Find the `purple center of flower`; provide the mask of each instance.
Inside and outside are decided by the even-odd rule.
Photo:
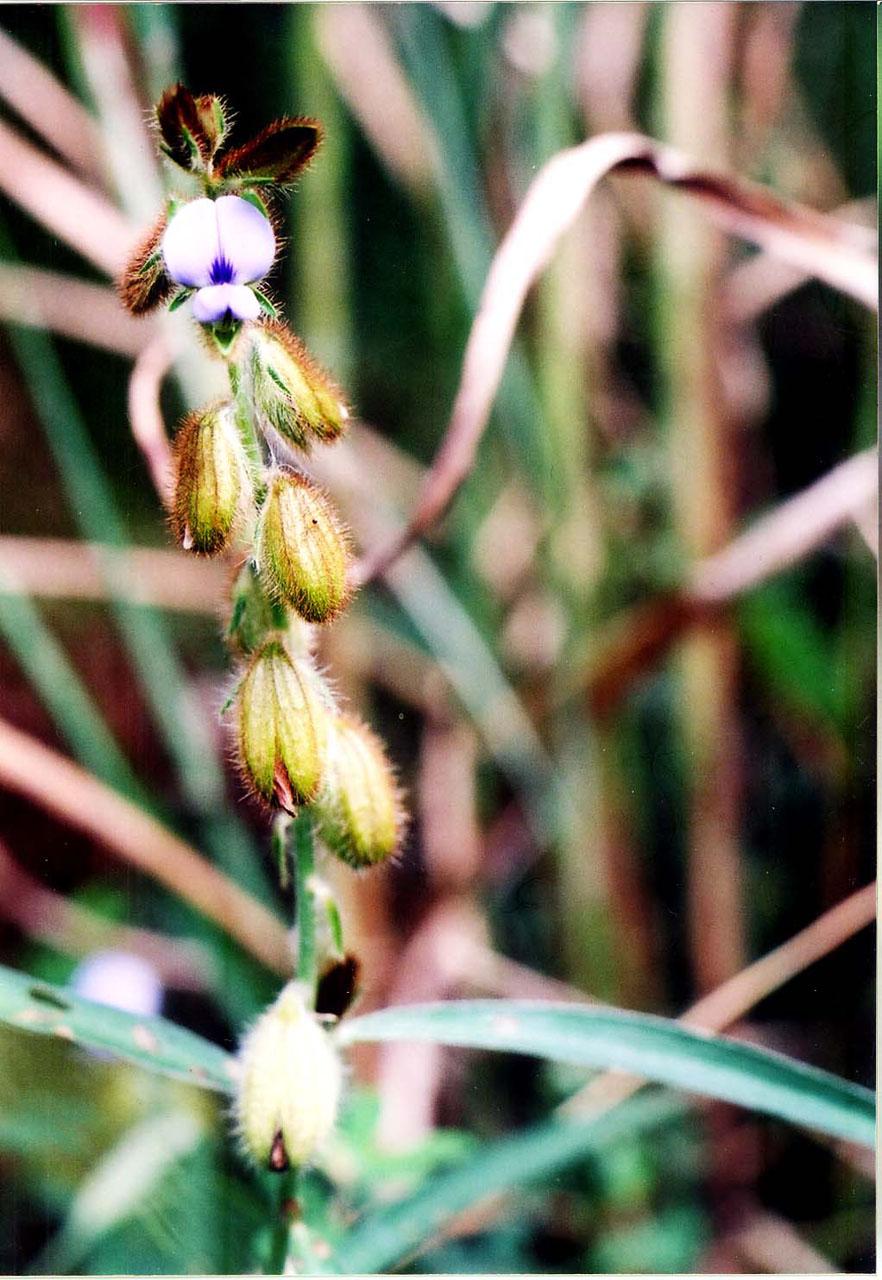
[[[233,283],[235,276],[235,269],[233,263],[221,253],[212,263],[209,274],[210,276],[210,283],[215,285]]]

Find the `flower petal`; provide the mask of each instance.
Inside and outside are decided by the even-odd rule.
[[[219,256],[218,222],[215,202],[204,197],[187,204],[173,216],[163,236],[162,249],[167,272],[173,280],[182,285],[201,287],[210,283],[212,265]]]
[[[265,275],[272,265],[275,255],[275,239],[271,223],[252,203],[238,196],[223,196],[216,201],[216,208],[220,253],[233,267],[233,284],[245,284],[259,279]]]
[[[243,321],[251,321],[257,319],[261,313],[260,305],[252,290],[245,285],[222,284],[205,287],[199,290],[193,301],[193,316],[199,323],[206,324],[218,322],[229,312],[236,319]]]

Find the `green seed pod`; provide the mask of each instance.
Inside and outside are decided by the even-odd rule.
[[[173,445],[176,471],[171,517],[173,531],[185,549],[207,554],[215,553],[225,548],[250,488],[246,459],[234,422],[232,404],[224,403],[188,415],[179,427]]]
[[[293,607],[302,618],[315,623],[326,623],[338,614],[348,600],[347,577],[349,554],[347,534],[326,495],[297,472],[277,470],[271,475],[256,537],[256,557],[262,579],[270,592],[278,599]]]
[[[244,1149],[258,1164],[277,1172],[306,1164],[334,1128],[342,1082],[342,1065],[328,1034],[306,1004],[299,984],[292,982],[285,987],[273,1005],[263,1013],[245,1039],[239,1051],[240,1076],[235,1101],[235,1121]]]
[[[401,795],[381,742],[366,726],[349,717],[335,716],[329,726],[324,777],[316,808],[321,838],[333,853],[352,866],[358,868],[376,865],[393,855],[401,845],[406,821]]]
[[[255,654],[237,692],[239,756],[246,778],[259,797],[292,813],[315,797],[321,781],[329,721],[331,717],[330,699],[309,659],[291,657],[280,639],[273,636]]]
[[[248,374],[251,381],[253,398],[262,422],[299,448],[308,451],[313,441],[330,442],[342,435],[349,413],[340,392],[311,358],[303,345],[281,322],[269,320],[252,327]]]

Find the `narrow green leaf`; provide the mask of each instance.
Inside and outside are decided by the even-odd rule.
[[[220,1092],[231,1092],[234,1080],[234,1059],[218,1046],[162,1018],[145,1018],[85,1000],[65,989],[47,985],[19,972],[0,966],[0,1021],[22,1031],[53,1036],[90,1049],[104,1051],[156,1073]]]
[[[278,311],[266,294],[259,289],[251,287],[261,307],[266,314],[274,319],[278,318]]]
[[[670,1020],[613,1009],[526,1001],[487,1001],[477,1000],[391,1008],[341,1023],[337,1033],[342,1045],[362,1041],[421,1040],[460,1046],[529,1054],[593,1068],[614,1068],[693,1093],[727,1101],[872,1148],[875,1140],[875,1095],[869,1090],[818,1069],[764,1049],[692,1031]]]
[[[185,288],[178,292],[169,304],[168,311],[171,313],[179,309],[192,295],[194,291],[193,289]]]
[[[488,1145],[467,1162],[435,1176],[410,1197],[368,1215],[343,1238],[328,1263],[328,1271],[347,1274],[375,1274],[407,1260],[431,1242],[445,1223],[483,1199],[547,1176],[585,1156],[608,1149],[636,1132],[644,1132],[682,1115],[684,1103],[667,1095],[652,1095],[631,1101],[601,1116],[576,1123],[551,1122],[529,1128],[523,1132]]]

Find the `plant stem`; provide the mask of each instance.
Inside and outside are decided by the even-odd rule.
[[[292,819],[288,813],[281,813],[276,818],[273,824],[271,841],[273,856],[278,871],[280,887],[284,890],[288,889],[290,882],[290,873],[288,859],[288,835]]]
[[[312,819],[308,811],[303,811],[294,822],[294,858],[298,944],[297,978],[309,988],[311,999],[314,1003],[317,978],[315,906],[312,878],[314,873],[314,847]]]
[[[292,1216],[292,1209],[297,1212],[296,1207],[299,1178],[299,1171],[291,1170],[279,1180],[276,1223],[273,1230],[267,1265],[267,1275],[286,1275],[292,1230],[296,1218]]]
[[[236,364],[229,360],[228,371],[231,390],[234,402],[234,419],[246,457],[257,503],[262,504],[266,491],[266,485],[263,477],[264,463],[260,444],[255,430],[253,408],[247,395],[246,382]]]

